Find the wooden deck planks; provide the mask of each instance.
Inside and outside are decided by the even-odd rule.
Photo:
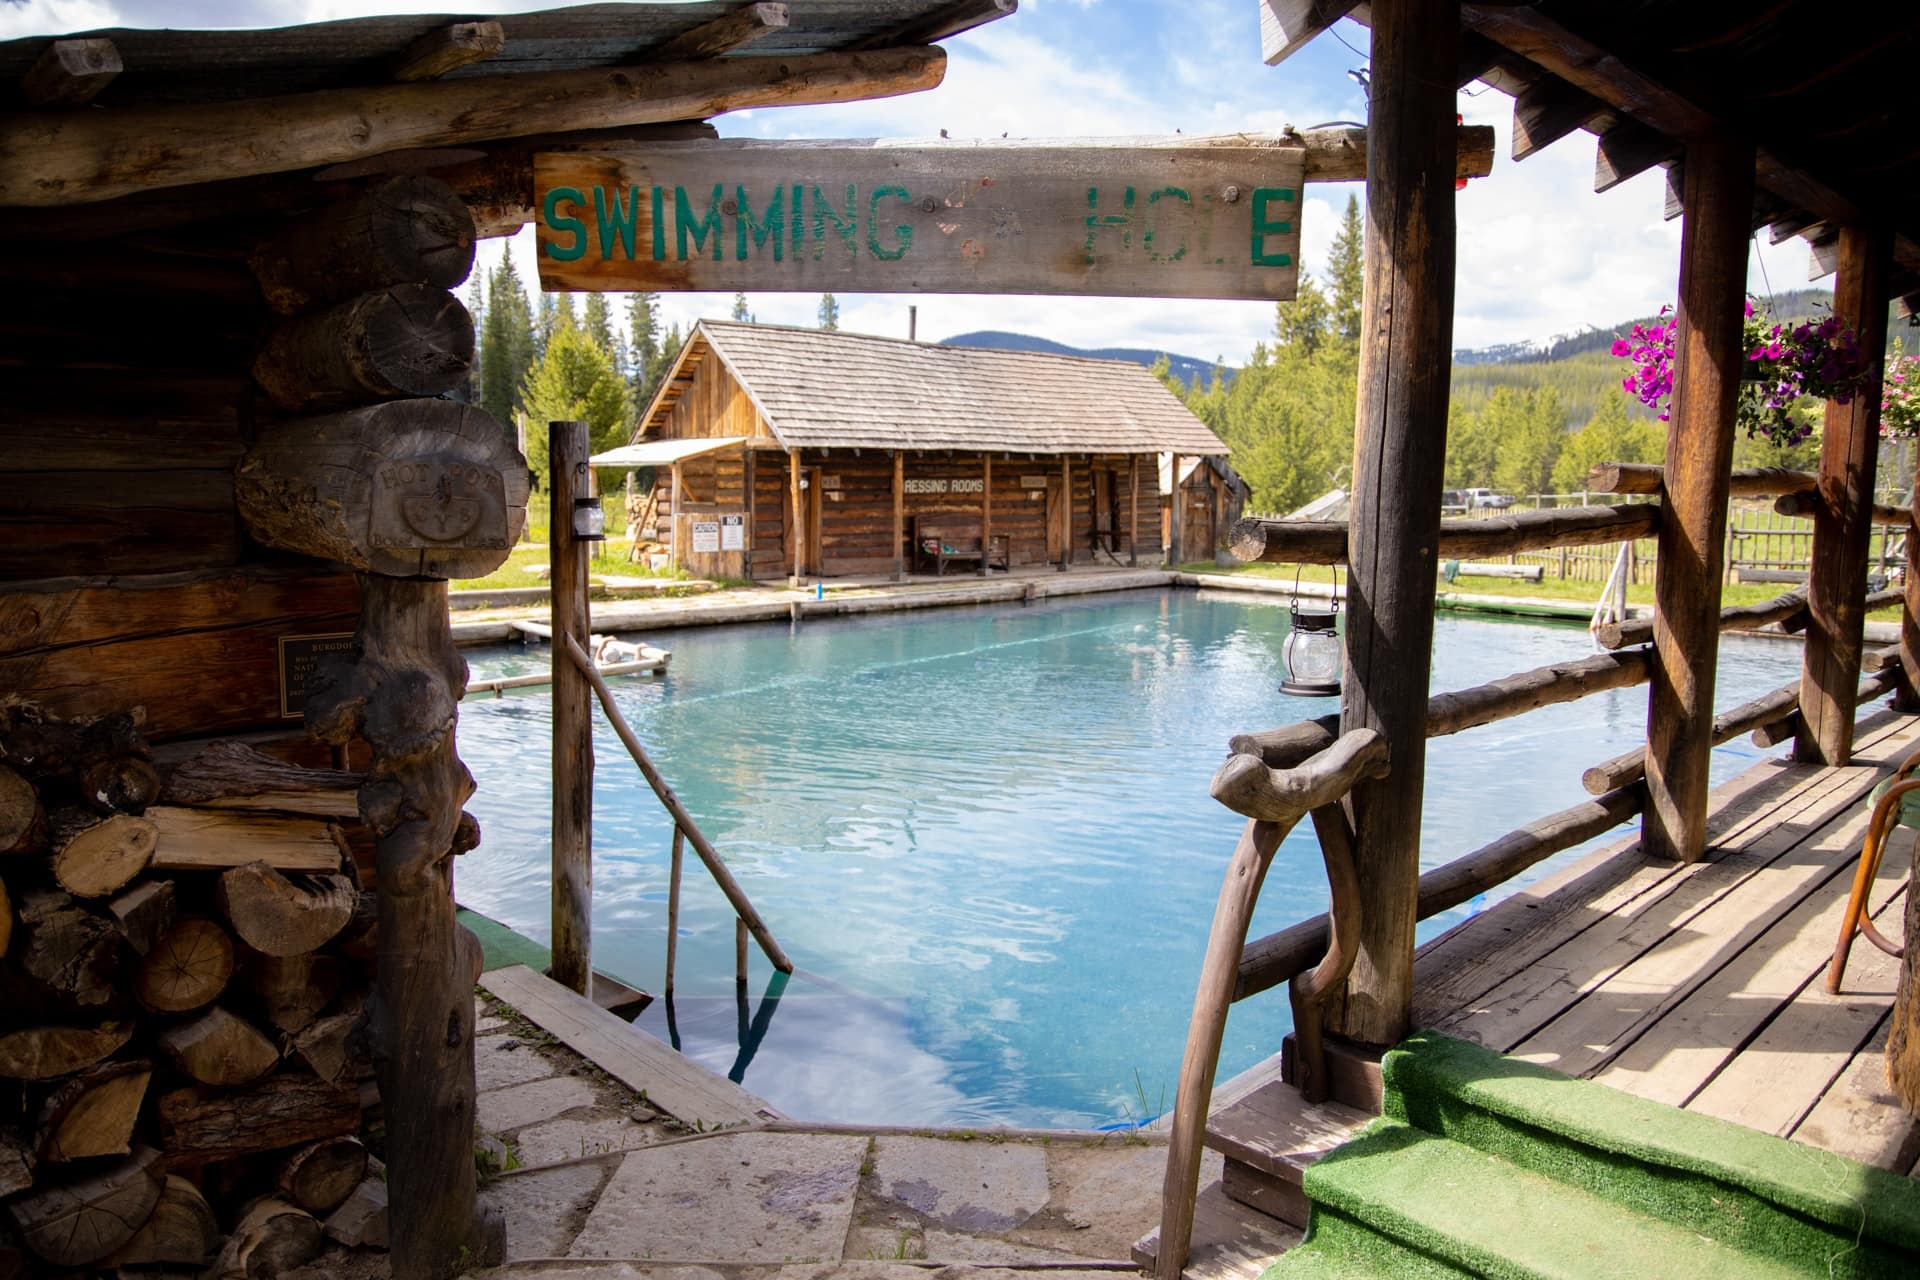
[[[1734,839],[1720,841],[1712,860],[1672,872],[1623,903],[1613,893],[1580,905],[1572,933],[1480,998],[1437,1022],[1441,1030],[1467,1037],[1501,1052],[1510,1052],[1713,904],[1775,861],[1792,855],[1808,834],[1849,815],[1872,784],[1875,773],[1870,767],[1831,771],[1798,789],[1782,807],[1745,827]]]
[[[1681,901],[1693,900],[1692,886],[1708,885],[1686,916],[1650,945],[1642,942],[1637,955],[1587,990],[1568,1010],[1514,1047],[1516,1055],[1576,1075],[1590,1075],[1606,1064],[1752,942],[1760,938],[1824,883],[1846,874],[1841,864],[1849,848],[1857,848],[1868,819],[1862,802],[1878,771],[1852,768],[1835,771],[1856,777],[1855,799],[1809,835],[1798,823],[1783,824],[1761,840],[1752,853],[1768,860],[1730,884],[1710,871],[1734,865],[1733,858],[1712,865],[1708,870],[1688,874],[1671,897]],[[1845,786],[1836,795],[1855,794],[1855,786]],[[1571,972],[1582,973],[1577,956]],[[1823,805],[1807,815],[1825,812]]]
[[[1302,1232],[1227,1197],[1218,1178],[1202,1188],[1197,1198],[1192,1240],[1183,1280],[1256,1280],[1288,1250],[1301,1242]],[[1132,1247],[1134,1263],[1151,1272],[1157,1257],[1159,1233],[1157,1226]]]
[[[1681,869],[1676,864],[1649,862],[1640,854],[1638,834],[1630,834],[1592,853],[1424,944],[1416,960],[1415,1025],[1430,1026],[1538,962],[1540,958],[1606,913],[1621,909],[1659,886]],[[1819,768],[1767,759],[1716,789],[1709,815],[1709,838],[1720,847],[1737,842],[1770,821],[1781,805],[1806,788],[1832,786]],[[1862,746],[1885,735],[1893,726],[1869,721],[1862,731]]]
[[[759,1124],[780,1116],[769,1104],[569,990],[522,964],[483,973],[480,985],[521,1014],[653,1104],[689,1126],[706,1129]]]
[[[1841,857],[1832,874],[1764,934],[1722,965],[1629,1044],[1616,1050],[1613,1060],[1590,1078],[1642,1097],[1683,1106],[1783,1010],[1794,1007],[1811,984],[1824,995],[1817,981],[1831,956],[1852,877],[1850,858]],[[1873,897],[1885,903],[1905,886],[1908,860],[1905,847],[1889,850],[1880,868]],[[1790,1094],[1789,1081],[1780,1081],[1765,1102],[1777,1107]],[[1804,1102],[1795,1117],[1818,1096],[1818,1084],[1805,1080]],[[1889,959],[1862,939],[1857,951]],[[1810,1051],[1816,1041],[1803,1041],[1802,1052]],[[1860,1042],[1858,1034],[1848,1041],[1849,1050]],[[1857,836],[1848,848],[1858,851]]]
[[[1835,925],[1827,931],[1818,961],[1795,997],[1701,1089],[1686,1103],[1686,1108],[1783,1137],[1789,1136],[1835,1083],[1888,1015],[1897,979],[1897,962],[1863,940],[1857,944],[1842,995],[1829,995],[1821,982],[1837,928],[1837,908]],[[1875,916],[1882,923],[1897,921],[1905,899],[1896,895]]]
[[[1876,1032],[1790,1137],[1868,1164],[1899,1170],[1920,1157],[1920,1123],[1899,1105],[1886,1081],[1884,1057],[1890,1019],[1884,1020]]]

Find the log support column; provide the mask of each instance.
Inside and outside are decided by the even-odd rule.
[[[1140,454],[1130,454],[1129,489],[1129,565],[1134,567],[1138,566],[1138,534],[1139,514]]]
[[[989,577],[991,554],[992,524],[991,496],[992,490],[992,464],[990,454],[982,454],[983,486],[981,505],[981,559],[979,573],[981,577]]]
[[[1355,966],[1326,1007],[1327,1032],[1355,1042],[1378,1045],[1394,1043],[1409,1030],[1435,581],[1449,390],[1455,267],[1455,74],[1460,18],[1457,0],[1377,0],[1373,7],[1373,79],[1367,164],[1366,255],[1349,562],[1348,673],[1342,701],[1342,732],[1377,728],[1389,741],[1390,776],[1359,783],[1350,795],[1357,869],[1365,897]],[[1173,483],[1178,528],[1178,470]]]
[[[1167,532],[1165,556],[1167,569],[1176,568],[1180,561],[1180,493],[1179,480],[1180,454],[1170,454],[1167,508]]]
[[[1742,315],[1756,156],[1752,142],[1717,138],[1688,145],[1686,156],[1674,406],[1663,472],[1663,514],[1658,537],[1653,673],[1650,687],[1646,773],[1648,798],[1642,841],[1648,855],[1693,863],[1704,855],[1722,578],[1736,404],[1744,364]]]
[[[1872,363],[1871,389],[1844,405],[1829,402],[1826,406],[1809,578],[1809,612],[1794,759],[1840,767],[1850,761],[1861,660],[1866,584],[1879,437],[1881,397],[1878,390],[1886,340],[1887,270],[1892,238],[1883,232],[1850,227],[1841,229],[1833,314],[1854,330],[1861,350]]]
[[[905,582],[908,575],[907,570],[912,557],[905,546],[904,507],[904,451],[895,450],[893,456],[892,487],[892,537],[895,554],[894,567],[894,581]]]
[[[803,585],[807,538],[804,519],[802,462],[800,450],[789,450],[791,520],[793,565],[790,586],[798,587]],[[679,496],[676,492],[676,508]]]
[[[1895,693],[1895,704],[1901,711],[1909,713],[1920,711],[1920,464],[1905,476],[1912,488],[1910,513],[1915,525],[1905,539],[1904,576],[1904,596],[1900,632],[1900,674]]]
[[[575,537],[572,525],[574,498],[590,496],[591,486],[589,425],[582,420],[550,423],[550,536],[553,673],[551,868],[552,978],[582,995],[591,995],[591,960],[593,724],[592,691],[583,674],[563,659],[567,636],[590,648],[588,581],[590,544]],[[679,492],[675,466],[676,526]]]
[[[1074,515],[1072,470],[1070,456],[1063,454],[1061,458],[1063,517],[1064,524],[1061,561],[1058,567],[1061,572],[1067,571],[1073,560]]]

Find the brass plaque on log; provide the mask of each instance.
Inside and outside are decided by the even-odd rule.
[[[354,642],[354,632],[280,636],[278,643],[279,665],[280,713],[283,718],[297,718],[303,715],[313,675],[322,659],[335,654],[350,653]]]
[[[375,547],[400,550],[457,548],[506,549],[510,547],[504,480],[497,468],[457,457],[430,456],[385,460],[376,471],[370,522],[370,542]]]
[[[1286,300],[1295,297],[1306,151],[1300,146],[1255,140],[1197,145],[1176,137],[1108,142],[1085,140],[914,144],[798,141],[664,143],[603,152],[542,153],[534,158],[538,277],[546,290],[946,292]]]

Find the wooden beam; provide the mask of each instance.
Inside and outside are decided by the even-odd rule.
[[[1528,86],[1514,100],[1511,151],[1513,161],[1524,160],[1585,125],[1606,110],[1605,104],[1584,91],[1549,73]]]
[[[1305,180],[1309,182],[1343,182],[1364,180],[1366,172],[1367,130],[1349,126],[1331,126],[1281,136],[1282,145],[1297,145],[1305,148]],[[1491,174],[1497,133],[1491,126],[1461,126],[1456,127],[1455,177],[1483,178]],[[1246,135],[1223,135],[1216,140],[1224,144],[1245,144]],[[1197,139],[1201,144],[1215,139]]]
[[[76,108],[87,104],[124,70],[120,54],[110,38],[56,39],[22,78],[20,88],[21,96],[29,105],[38,108]]]
[[[1769,225],[1768,238],[1770,244],[1777,245],[1819,224],[1810,214],[1798,211],[1791,211],[1776,219]]]
[[[894,581],[906,581],[907,567],[913,553],[905,549],[904,500],[904,452],[896,449],[893,454],[891,497],[892,501],[892,532],[894,551]]]
[[[863,52],[795,55],[775,60],[743,59],[569,71],[333,90],[250,101],[243,112],[226,103],[156,105],[111,112],[18,114],[0,121],[0,204],[49,206],[109,200],[141,191],[330,164],[404,148],[440,146],[538,133],[700,118],[743,108],[869,99],[933,88],[944,77],[945,55],[938,47],[913,47]]]
[[[1371,133],[1366,199],[1367,243],[1349,561],[1348,675],[1342,697],[1342,732],[1376,728],[1388,739],[1394,777],[1361,783],[1350,796],[1358,871],[1369,902],[1358,940],[1359,960],[1344,989],[1325,1006],[1328,1033],[1366,1044],[1392,1044],[1408,1031],[1426,745],[1426,720],[1449,387],[1456,250],[1455,191],[1448,163],[1455,151],[1453,70],[1458,60],[1460,10],[1457,0],[1378,0],[1373,6]]]
[[[990,453],[982,453],[983,485],[981,504],[981,556],[979,576],[988,577],[990,572],[992,537],[992,459]]]
[[[1456,518],[1440,520],[1437,547],[1440,558],[1478,559],[1552,547],[1593,545],[1651,537],[1660,525],[1660,508],[1652,503],[1526,511],[1480,519]],[[1242,561],[1311,564],[1346,563],[1349,550],[1349,521],[1297,521],[1247,517],[1236,522],[1229,531],[1229,550]]]
[[[1064,572],[1070,567],[1073,561],[1074,541],[1073,537],[1074,515],[1072,466],[1070,454],[1061,454],[1064,520],[1063,549],[1060,570]]]
[[[1459,53],[1455,68],[1455,85],[1461,88],[1486,76],[1507,56],[1506,51],[1493,42],[1473,32],[1462,32]]]
[[[591,451],[589,424],[581,420],[549,423],[549,458],[552,663],[551,978],[579,994],[590,996],[592,980],[591,933],[592,883],[592,795],[594,774],[592,688],[563,652],[568,638],[587,645],[591,632],[588,573],[592,543],[578,539],[571,528],[574,499],[592,494],[592,473],[586,461]],[[674,490],[676,525],[681,494]]]
[[[1796,517],[1814,517],[1825,505],[1817,492],[1804,491],[1779,496],[1772,505],[1776,513]],[[1872,525],[1905,530],[1913,525],[1913,515],[1909,508],[1876,503],[1871,505],[1867,518]]]
[[[1721,138],[1689,144],[1686,160],[1686,218],[1682,233],[1674,410],[1668,434],[1656,581],[1655,667],[1649,695],[1647,763],[1648,805],[1643,837],[1650,856],[1693,862],[1705,854],[1709,762],[1730,467],[1736,402],[1744,364],[1741,325],[1754,171],[1752,146]]]
[[[1129,454],[1129,566],[1138,566],[1139,487],[1140,483],[1140,454]]]
[[[1876,514],[1873,501],[1880,434],[1881,398],[1877,391],[1886,339],[1886,278],[1891,252],[1890,237],[1881,231],[1847,227],[1837,236],[1838,272],[1832,313],[1853,329],[1861,351],[1868,354],[1872,371],[1867,392],[1855,395],[1849,404],[1826,403],[1820,459],[1820,482],[1809,570],[1809,618],[1800,697],[1802,725],[1795,738],[1794,759],[1840,767],[1851,759],[1854,723],[1853,694],[1859,684],[1869,546]],[[1906,520],[1907,512],[1895,510],[1896,520]]]
[[[1267,65],[1277,65],[1358,6],[1358,0],[1262,0],[1260,19],[1262,56]]]
[[[1904,606],[1901,613],[1898,654],[1896,706],[1909,713],[1920,710],[1920,538],[1910,532],[1905,541]],[[1920,483],[1915,483],[1916,477],[1910,474],[1912,513],[1916,528],[1920,528]]]
[[[1809,241],[1809,252],[1808,281],[1816,281],[1836,273],[1841,262],[1840,236],[1838,231],[1829,231],[1821,236]]]
[[[788,4],[782,3],[747,3],[719,17],[698,25],[647,51],[646,61],[660,63],[699,61],[717,57],[748,45],[789,26]]]
[[[1663,220],[1671,221],[1682,216],[1685,207],[1684,202],[1685,178],[1684,164],[1678,160],[1665,166],[1665,191],[1663,201]]]
[[[1628,117],[1600,136],[1596,150],[1594,189],[1597,193],[1607,191],[1657,164],[1671,160],[1679,154],[1680,144],[1654,129]]]
[[[1818,485],[1818,477],[1812,473],[1782,468],[1765,467],[1733,470],[1729,478],[1729,496],[1739,498],[1768,497],[1814,491]],[[1624,495],[1657,495],[1662,492],[1663,470],[1661,465],[1609,462],[1595,465],[1588,474],[1584,487],[1594,492]]]
[[[912,45],[930,45],[1010,15],[1017,10],[1019,0],[955,0],[955,2],[916,21],[883,33],[859,44],[856,48],[888,48]]]
[[[802,455],[798,448],[788,450],[790,477],[791,529],[793,541],[791,586],[800,587],[805,574],[806,554],[806,531],[804,517]],[[676,511],[679,504],[679,495],[676,490],[675,499]]]
[[[1755,630],[1774,623],[1784,624],[1806,613],[1807,597],[1804,587],[1797,587],[1771,600],[1754,604],[1727,606],[1720,613],[1720,630]],[[1651,643],[1655,626],[1652,618],[1631,618],[1603,624],[1592,629],[1595,642],[1610,650]]]
[[[419,37],[396,60],[391,78],[399,82],[413,82],[437,79],[459,68],[488,59],[500,53],[505,47],[504,29],[498,21],[469,21],[449,24]]]

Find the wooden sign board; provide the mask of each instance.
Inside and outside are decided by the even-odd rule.
[[[589,153],[541,153],[534,161],[539,281],[549,291],[753,291],[995,293],[1284,300],[1296,293],[1305,151],[1296,145],[1189,145],[1179,140],[1154,139],[1120,145],[1062,144],[680,143]]]

